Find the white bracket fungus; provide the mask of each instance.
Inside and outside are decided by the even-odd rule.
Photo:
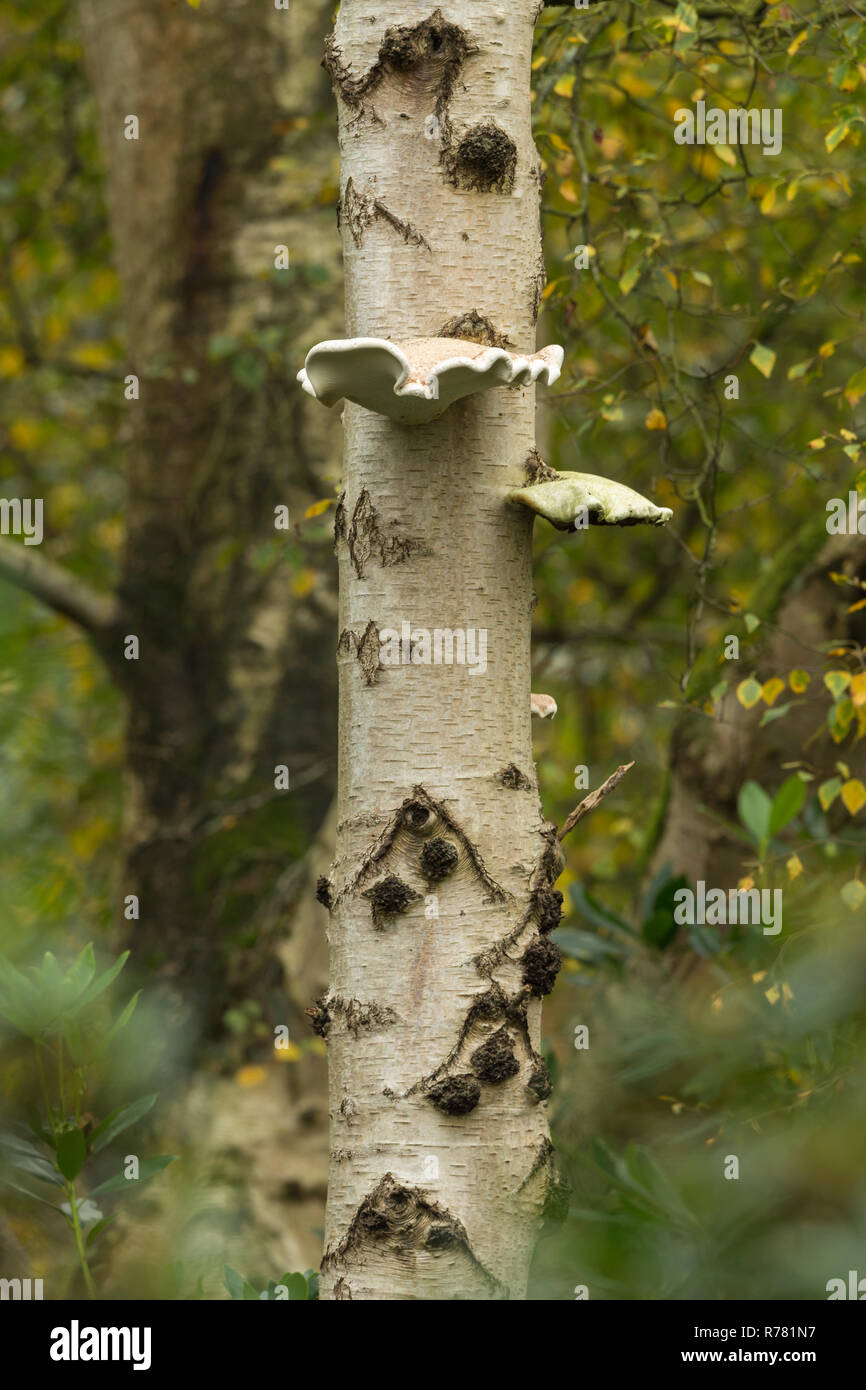
[[[672,518],[672,510],[658,506],[630,488],[615,481],[590,474],[562,472],[552,479],[506,492],[506,500],[523,505],[544,518],[560,531],[579,530],[589,524],[626,526],[641,523],[664,525]]]
[[[424,423],[439,417],[455,400],[500,385],[525,388],[538,380],[549,386],[559,377],[564,349],[551,345],[529,356],[463,339],[423,338],[394,342],[374,337],[324,341],[311,348],[297,378],[306,392],[330,408],[343,398],[402,423]]]
[[[537,693],[531,693],[530,698],[530,703],[531,715],[542,719],[554,717],[557,712],[557,705],[553,697],[546,694]]]

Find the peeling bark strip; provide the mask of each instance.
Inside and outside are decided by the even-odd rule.
[[[329,930],[331,988],[313,1022],[328,1032],[332,1155],[320,1297],[360,1300],[522,1298],[545,1200],[544,1181],[522,1183],[549,1137],[545,1102],[551,1084],[540,1055],[540,994],[555,965],[545,937],[559,916],[554,884],[561,862],[555,828],[543,822],[533,772],[530,711],[531,514],[503,501],[508,489],[523,486],[534,445],[534,390],[498,388],[457,402],[428,423],[405,425],[348,402],[343,413],[345,494],[334,523],[340,574],[340,707],[338,824]],[[343,0],[324,59],[337,93],[341,140],[342,237],[346,277],[346,336],[403,341],[453,335],[525,354],[534,351],[539,257],[539,161],[531,137],[529,96],[534,0],[450,0],[426,11],[405,0]],[[380,677],[377,625],[385,613],[431,630],[460,623],[487,632],[491,658],[483,675],[458,666],[391,665]],[[348,1027],[348,1014],[331,1018],[335,1000],[371,1000],[395,1017],[384,1027]]]

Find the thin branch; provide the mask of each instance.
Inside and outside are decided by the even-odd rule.
[[[635,764],[634,761],[620,766],[596,791],[592,792],[570,813],[558,834],[558,840],[561,842],[569,831],[600,804],[603,799],[614,789]]]
[[[77,623],[88,632],[101,635],[111,629],[119,617],[119,607],[115,599],[101,594],[62,566],[38,553],[32,548],[0,537],[0,575],[56,611]]]

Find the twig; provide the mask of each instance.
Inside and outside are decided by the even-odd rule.
[[[578,804],[576,808],[570,813],[558,834],[558,841],[562,841],[567,833],[587,815],[597,807],[600,803],[619,783],[635,764],[633,761],[627,764],[619,766],[615,772],[596,790],[592,792]]]
[[[0,537],[0,577],[8,580],[93,634],[106,633],[118,619],[119,611],[116,601],[111,597],[101,594],[62,566],[22,544]]]

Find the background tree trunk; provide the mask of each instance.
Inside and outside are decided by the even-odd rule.
[[[331,799],[334,775],[333,591],[319,582],[303,597],[304,563],[320,559],[327,540],[309,548],[296,527],[308,505],[333,490],[333,425],[301,412],[297,391],[285,382],[299,324],[329,333],[315,279],[339,276],[335,238],[322,234],[329,212],[330,127],[310,119],[322,101],[321,41],[331,0],[285,10],[240,0],[194,10],[173,0],[147,0],[116,15],[112,0],[81,0],[82,29],[98,105],[115,257],[124,293],[129,372],[140,377],[140,400],[127,402],[129,447],[127,537],[119,590],[124,614],[112,635],[113,667],[128,695],[126,853],[118,890],[140,898],[140,920],[125,924],[138,969],[157,972],[174,996],[173,1020],[215,1036],[228,1001],[256,998],[274,1022],[287,1019],[277,947],[304,876],[285,872],[320,826]],[[121,660],[121,638],[130,632],[140,639],[140,661]],[[274,530],[275,508],[289,506],[292,533]],[[275,247],[289,246],[292,270],[275,273]],[[289,767],[291,790],[274,790],[277,764]],[[138,117],[139,140],[124,138],[126,116]]]
[[[531,517],[504,504],[505,489],[523,482],[533,439],[534,392],[497,389],[458,403],[431,425],[403,426],[348,403],[345,409],[345,494],[337,527],[340,576],[340,779],[336,857],[331,877],[331,986],[314,1019],[330,1041],[331,1162],[322,1297],[358,1299],[521,1298],[548,1185],[551,1152],[545,1108],[545,1071],[539,1055],[540,1003],[524,982],[523,952],[535,940],[543,958],[558,954],[539,935],[560,863],[554,832],[541,818],[530,740]],[[530,129],[530,61],[536,0],[444,4],[417,23],[405,0],[344,0],[326,59],[338,93],[342,158],[341,206],[348,335],[402,338],[463,335],[533,351],[540,290],[539,165]],[[487,632],[487,673],[461,666],[379,665],[379,630],[473,628]],[[396,564],[376,535],[406,540]]]

